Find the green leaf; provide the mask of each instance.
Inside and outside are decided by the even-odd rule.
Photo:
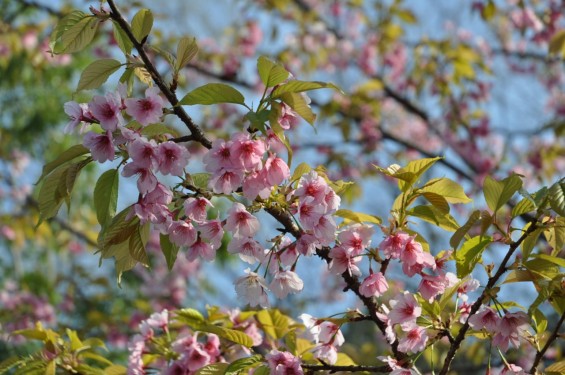
[[[288,317],[282,314],[279,310],[275,309],[269,310],[261,310],[255,315],[256,319],[261,325],[264,331],[270,336],[274,339],[279,339],[283,337],[288,333],[289,321]]]
[[[63,202],[64,196],[58,193],[59,189],[59,185],[63,180],[66,186],[66,176],[69,167],[63,167],[55,170],[54,172],[49,174],[45,179],[40,189],[38,197],[38,201],[40,216],[38,224],[55,216],[59,210]]]
[[[42,173],[36,184],[38,183],[46,176],[58,167],[72,160],[77,157],[85,154],[89,152],[89,149],[80,144],[79,145],[75,145],[71,147],[58,156],[56,159],[48,163],[43,166]]]
[[[460,249],[456,251],[455,255],[457,274],[458,278],[462,278],[469,275],[481,258],[482,253],[488,245],[492,242],[492,238],[488,236],[476,236],[465,242]]]
[[[554,372],[562,374],[565,373],[565,360],[560,360],[562,361],[556,362],[545,368],[545,372]]]
[[[115,215],[116,211],[118,195],[119,174],[117,169],[111,169],[102,174],[98,180],[94,189],[94,193],[93,200],[98,222],[103,226]]]
[[[74,53],[82,50],[91,43],[96,33],[99,23],[98,19],[92,16],[86,16],[79,21],[68,28],[61,33],[60,38],[54,45],[53,52],[58,54],[65,53]]]
[[[421,194],[421,195],[438,210],[441,212],[448,214],[450,210],[450,207],[446,199],[442,196],[438,194],[429,192],[425,192]]]
[[[214,325],[208,324],[209,325],[204,325],[198,328],[199,331],[213,333],[221,337],[237,344],[243,345],[247,347],[253,346],[253,340],[248,335],[241,331],[235,330]]]
[[[544,230],[540,228],[537,228],[525,238],[521,245],[522,255],[522,261],[524,262],[528,260],[532,251],[537,244],[540,235]],[[528,223],[522,230],[525,231],[530,227],[531,223]]]
[[[135,215],[131,218],[127,220],[126,219],[130,214],[133,206],[128,206],[114,217],[109,224],[100,232],[98,240],[99,247],[103,250],[110,247],[110,246],[119,244],[129,239],[139,226],[139,218]]]
[[[536,254],[535,257],[539,259],[542,259],[559,266],[565,268],[565,259],[558,257],[552,256],[545,254]]]
[[[557,182],[550,187],[548,197],[550,204],[551,208],[558,214],[565,217],[565,180],[560,180],[562,181]]]
[[[221,103],[227,103],[244,104],[244,96],[236,89],[231,86],[221,83],[211,83],[197,88],[186,95],[180,100],[179,104],[184,105],[197,105],[195,104],[207,105]]]
[[[565,246],[565,218],[561,217],[556,217],[554,225],[543,232],[548,242],[553,249],[551,256],[552,255],[557,255]]]
[[[301,94],[297,93],[285,93],[281,95],[282,101],[288,105],[300,116],[311,125],[313,125],[315,121],[316,117],[305,98]]]
[[[520,216],[526,213],[534,211],[536,207],[534,203],[531,199],[527,198],[523,198],[517,205],[513,207],[511,214],[513,218]]]
[[[130,40],[125,32],[115,20],[112,20],[113,26],[114,37],[119,47],[125,55],[130,55],[133,48],[133,44],[131,40]]]
[[[198,330],[206,321],[204,317],[198,310],[190,308],[186,308],[174,311],[176,316],[175,320],[182,322],[189,325],[194,329]]]
[[[407,211],[408,215],[416,217],[433,224],[445,230],[453,232],[459,229],[460,227],[457,222],[450,214],[443,211],[434,206],[430,205],[419,205]]]
[[[509,201],[512,197],[522,186],[522,180],[518,175],[514,174],[500,181],[497,181],[489,176],[486,176],[483,187],[485,199],[489,208],[495,213],[505,204]]]
[[[169,134],[175,137],[179,137],[180,135],[178,131],[167,125],[162,123],[154,123],[141,128],[140,133],[147,137],[160,136],[165,134]]]
[[[431,179],[426,185],[422,187],[419,191],[424,192],[434,193],[439,195],[443,197],[447,202],[456,204],[459,203],[468,203],[472,201],[465,193],[461,185],[447,178]]]
[[[261,365],[261,366],[256,367],[253,373],[253,375],[270,375],[271,373],[269,366],[265,365]]]
[[[149,264],[149,260],[146,252],[145,247],[149,238],[150,231],[150,227],[149,222],[144,224],[137,227],[137,230],[134,231],[129,239],[129,251],[132,258],[146,266],[150,265]]]
[[[169,271],[171,271],[173,267],[176,260],[179,249],[179,247],[171,242],[168,235],[160,234],[160,246],[166,261],[167,265]]]
[[[271,98],[277,98],[281,97],[285,93],[297,93],[319,89],[328,88],[334,89],[338,91],[343,92],[337,86],[332,83],[328,83],[316,81],[309,81],[291,80],[284,84],[278,86],[271,94]]]
[[[177,72],[190,62],[198,52],[198,46],[195,38],[182,37],[184,38],[181,38],[177,47],[175,69]]]
[[[50,37],[50,44],[52,48],[56,43],[60,42],[60,39],[64,32],[76,24],[83,19],[90,16],[85,13],[81,11],[75,10],[64,17],[59,21],[53,30]]]
[[[555,32],[551,38],[551,39],[548,46],[548,52],[551,54],[559,54],[563,55],[563,54],[565,50],[565,30],[560,30],[556,32]]]
[[[231,363],[226,369],[224,375],[236,375],[244,373],[249,373],[246,371],[258,363],[262,362],[263,358],[259,355],[253,355],[255,356],[241,358]]]
[[[102,59],[93,62],[85,68],[81,75],[76,91],[95,89],[99,87],[104,83],[105,83],[109,76],[119,69],[122,65],[120,62],[114,59]]]
[[[196,371],[196,375],[223,375],[230,364],[226,363],[213,363],[215,364],[210,364],[203,367]]]
[[[208,185],[211,175],[208,173],[195,173],[190,175],[190,184],[195,187],[201,189],[207,189]]]
[[[436,157],[434,158],[425,158],[416,160],[409,162],[406,166],[395,172],[392,176],[399,179],[399,187],[402,192],[406,191],[413,185],[417,182],[421,175],[422,175],[432,166],[439,160],[443,158],[439,157]]]
[[[263,83],[267,87],[273,87],[283,82],[288,78],[290,73],[281,65],[263,56],[259,56],[257,63],[257,67],[260,78]]]
[[[135,37],[137,41],[141,43],[149,34],[153,25],[153,17],[152,12],[148,9],[140,9],[133,18],[131,24],[132,33]]]
[[[355,212],[350,210],[344,209],[340,209],[333,214],[336,216],[341,217],[348,220],[348,221],[352,221],[356,223],[360,223],[367,222],[379,225],[383,222],[379,217],[359,212]]]
[[[312,169],[308,163],[303,162],[298,165],[295,169],[291,177],[290,181],[292,182],[297,181],[304,175],[310,172]]]

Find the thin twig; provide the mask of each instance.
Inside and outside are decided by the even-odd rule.
[[[550,347],[553,342],[559,337],[559,331],[565,320],[565,311],[561,316],[561,317],[557,324],[552,332],[551,336],[547,339],[546,343],[541,351],[537,352],[532,366],[528,373],[535,374],[540,362],[547,351]]]
[[[113,0],[107,0],[111,10],[110,17],[119,25],[130,40],[137,51],[147,70],[151,76],[154,82],[159,88],[173,107],[173,111],[186,126],[190,130],[193,140],[200,143],[205,147],[211,149],[211,141],[205,135],[200,127],[194,123],[192,119],[180,105],[176,94],[169,89],[169,87],[156,68],[145,51],[143,43],[137,40],[133,33],[129,24],[123,17],[117,8]]]

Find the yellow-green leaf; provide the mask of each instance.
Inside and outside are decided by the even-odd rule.
[[[480,261],[482,253],[488,245],[492,242],[492,238],[488,236],[476,236],[465,242],[460,249],[456,251],[455,255],[457,275],[460,279],[471,273],[477,263]]]
[[[54,170],[58,167],[72,160],[77,157],[85,154],[89,152],[89,150],[81,144],[75,145],[71,147],[58,156],[56,159],[48,163],[43,166],[42,173],[36,184],[40,182],[43,178]]]
[[[311,125],[313,125],[315,121],[316,117],[305,98],[299,93],[292,93],[288,92],[281,95],[282,101],[288,105],[300,116]]]
[[[224,375],[225,372],[229,365],[228,363],[213,363],[215,364],[210,364],[203,367],[198,370],[197,369],[196,375]]]
[[[245,373],[249,372],[245,370],[248,370],[258,363],[259,363],[263,360],[262,356],[258,355],[253,355],[255,356],[241,358],[231,363],[226,369],[224,375],[236,375]]]
[[[308,81],[292,80],[280,85],[275,89],[273,91],[271,95],[273,98],[277,98],[281,97],[285,93],[297,93],[314,90],[326,88],[330,88],[342,92],[341,89],[332,83],[328,83],[317,81]]]
[[[505,204],[509,201],[512,197],[522,186],[522,180],[518,175],[514,174],[500,181],[498,181],[488,176],[485,179],[483,187],[485,199],[489,208],[495,213]]]
[[[416,217],[433,224],[439,227],[448,231],[454,232],[460,228],[457,222],[450,214],[443,211],[432,205],[419,205],[407,211],[408,215]]]
[[[125,55],[130,55],[133,47],[133,44],[131,40],[130,40],[125,32],[115,20],[112,20],[113,25],[114,37],[119,47]]]
[[[304,175],[310,172],[312,169],[308,163],[302,162],[295,169],[290,180],[292,182],[297,181]]]
[[[273,87],[285,81],[289,77],[289,73],[282,65],[275,62],[271,60],[264,56],[259,56],[257,63],[257,67],[260,78],[263,83],[267,87]]]
[[[434,158],[427,158],[415,160],[410,162],[404,167],[394,173],[393,176],[399,179],[399,187],[401,191],[405,191],[411,186],[416,183],[421,175],[422,175],[442,157],[436,157]]]
[[[88,65],[82,73],[77,87],[77,91],[92,89],[95,89],[99,87],[116,71],[123,65],[120,62],[114,59],[100,59]]]
[[[129,248],[130,256],[137,261],[148,267],[149,261],[145,248],[146,244],[149,238],[150,228],[149,222],[144,224],[145,225],[140,225],[132,234],[129,240]]]
[[[558,214],[565,217],[565,180],[561,180],[550,187],[548,197],[550,204],[551,208]]]
[[[142,42],[145,37],[149,34],[153,25],[153,17],[152,12],[148,9],[140,9],[133,18],[131,25],[132,32],[138,42]]]
[[[186,95],[180,100],[179,104],[184,105],[198,105],[196,104],[206,105],[222,103],[227,103],[244,104],[244,96],[236,89],[226,84],[220,83],[211,83],[197,88]]]
[[[87,16],[61,33],[60,41],[55,44],[53,52],[58,53],[72,53],[80,51],[91,43],[96,33],[99,22],[94,16]]]
[[[204,325],[198,328],[199,331],[213,333],[223,338],[233,342],[237,344],[243,345],[249,347],[253,346],[253,340],[248,335],[241,331],[235,330],[214,325],[208,324],[209,325]]]
[[[179,249],[179,247],[171,242],[168,235],[160,234],[160,246],[166,261],[169,271],[171,271],[173,267],[176,260]]]
[[[177,47],[175,70],[178,72],[183,67],[191,61],[198,52],[198,46],[195,38],[182,37],[184,38],[181,38]]]
[[[565,30],[560,30],[556,32],[555,32],[552,37],[549,43],[548,50],[550,54],[562,54],[565,50]]]
[[[439,178],[430,180],[427,184],[418,190],[422,192],[427,192],[434,193],[440,195],[445,198],[447,202],[456,204],[459,203],[468,203],[472,201],[465,193],[461,185],[447,178]]]
[[[336,211],[334,215],[346,219],[346,221],[351,221],[357,223],[362,223],[366,222],[376,224],[381,224],[382,220],[379,217],[372,215],[359,212],[355,212],[350,210],[345,209],[341,209]]]
[[[558,373],[563,374],[565,373],[565,360],[560,360],[562,361],[556,362],[552,364],[546,368],[545,369],[546,372],[554,372]]]

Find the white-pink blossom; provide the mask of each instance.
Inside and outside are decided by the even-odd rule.
[[[188,218],[195,221],[195,222],[202,223],[206,220],[207,216],[207,207],[214,207],[212,203],[207,199],[203,197],[198,197],[196,198],[190,197],[183,204],[185,213]]]
[[[125,99],[126,113],[133,117],[139,123],[144,126],[154,123],[158,123],[163,113],[162,110],[164,106],[164,100],[159,96],[160,90],[158,87],[151,87],[145,90],[145,98],[141,99],[131,98]]]
[[[184,173],[184,169],[188,163],[190,155],[186,148],[173,142],[164,142],[158,145],[156,156],[158,161],[158,171],[165,175],[170,174],[176,176],[182,176]]]
[[[398,350],[405,353],[416,353],[420,352],[424,349],[426,344],[428,340],[428,336],[425,329],[414,324],[408,329],[406,329],[406,336],[400,339],[398,347]]]
[[[196,230],[190,221],[181,220],[177,221],[173,221],[171,225],[168,230],[169,236],[171,242],[179,246],[183,246],[187,247],[192,245],[196,242],[197,234]]]
[[[84,135],[83,145],[90,150],[93,159],[101,163],[108,161],[113,160],[115,155],[115,149],[111,132],[107,131],[101,134],[90,131]]]
[[[405,293],[397,295],[394,299],[390,301],[391,310],[388,316],[391,324],[401,324],[409,322],[415,322],[417,317],[421,316],[422,309],[418,303],[413,295],[408,292],[403,292]]]
[[[268,289],[265,279],[254,272],[252,272],[249,268],[244,272],[248,275],[239,278],[234,282],[237,295],[250,305],[252,307],[259,306],[264,307],[268,307],[269,303],[268,300],[268,296],[266,292]]]
[[[93,116],[99,121],[102,128],[112,132],[116,130],[118,126],[122,126],[125,122],[121,113],[121,96],[117,93],[108,93],[104,96],[94,96],[88,106]]]
[[[378,297],[388,290],[388,284],[385,277],[380,271],[376,273],[371,273],[368,277],[364,279],[359,288],[360,294],[366,297]]]
[[[248,212],[243,204],[235,202],[232,206],[228,212],[228,216],[224,228],[232,233],[237,236],[245,236],[252,237],[258,230],[260,226],[259,221],[253,215]]]
[[[294,294],[298,293],[302,290],[304,285],[302,280],[298,276],[295,272],[291,271],[278,271],[273,275],[273,279],[269,286],[270,290],[280,299],[284,298],[290,293]]]

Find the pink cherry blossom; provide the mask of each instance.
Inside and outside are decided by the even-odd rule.
[[[112,132],[125,123],[121,113],[121,96],[117,93],[108,93],[104,96],[94,96],[88,106],[93,116],[99,121],[102,128]]]
[[[331,243],[335,241],[335,234],[337,227],[336,223],[331,215],[322,215],[312,229],[314,235],[319,242],[324,246],[330,246]]]
[[[200,231],[202,238],[211,243],[215,249],[220,247],[221,243],[224,233],[223,227],[220,220],[210,220],[202,223],[198,223],[198,228]]]
[[[265,307],[269,305],[267,293],[268,288],[265,279],[254,272],[252,272],[249,268],[244,272],[248,275],[239,278],[234,282],[237,295],[250,305],[252,307],[258,306]]]
[[[115,148],[113,142],[112,135],[110,131],[101,134],[90,131],[84,135],[83,145],[90,150],[93,159],[101,163],[108,161],[113,160],[115,156]]]
[[[298,293],[302,290],[304,285],[302,280],[298,276],[295,272],[291,271],[279,271],[274,274],[272,282],[269,286],[271,291],[280,299],[284,298],[290,293]]]
[[[391,324],[401,324],[409,322],[415,322],[417,317],[421,316],[422,309],[418,303],[413,295],[408,292],[403,292],[405,293],[397,295],[395,299],[390,301],[391,310],[388,316]]]
[[[360,294],[366,297],[378,297],[388,290],[388,284],[384,276],[381,272],[376,273],[371,273],[361,284],[359,288]]]
[[[291,107],[284,103],[281,103],[280,110],[280,116],[278,120],[279,125],[284,129],[288,130],[299,122],[299,118],[297,114],[293,111]]]
[[[353,253],[357,254],[361,254],[364,249],[370,246],[371,242],[371,236],[374,234],[374,230],[371,226],[363,224],[355,224],[348,227],[339,233],[338,238],[340,245],[346,248],[351,249]]]
[[[241,236],[234,236],[228,245],[227,249],[229,253],[238,254],[241,259],[245,262],[252,264],[263,259],[264,255],[263,248],[260,244],[251,237]]]
[[[266,199],[270,196],[271,192],[271,187],[266,178],[264,170],[259,171],[254,171],[248,174],[244,179],[242,188],[245,197],[250,200],[255,200],[258,196],[262,199]]]
[[[324,361],[330,364],[335,364],[337,361],[337,349],[334,345],[330,344],[324,344],[316,346],[312,351],[315,357]]]
[[[227,220],[224,228],[229,231],[236,235],[252,237],[258,230],[260,225],[258,220],[253,215],[248,212],[243,204],[239,203],[234,203],[228,212]]]
[[[212,175],[209,181],[209,187],[217,194],[230,194],[235,191],[241,186],[243,179],[243,171],[232,170],[224,169],[220,169]]]
[[[419,242],[415,241],[414,237],[411,237],[406,243],[404,250],[401,252],[400,257],[401,261],[409,266],[417,264],[423,264],[424,260],[424,252],[422,246]],[[435,260],[434,263],[435,266]]]
[[[169,316],[168,311],[169,310],[165,309],[160,312],[158,312],[151,314],[149,318],[146,321],[148,325],[154,328],[158,328],[163,329],[167,328]]]
[[[125,99],[126,113],[133,117],[139,123],[144,126],[154,123],[158,123],[163,114],[162,110],[164,106],[164,100],[159,96],[160,90],[158,87],[151,87],[145,90],[145,99],[139,99],[131,98]]]
[[[186,360],[187,366],[190,371],[195,371],[209,364],[211,360],[210,356],[201,346],[197,344],[192,347],[188,354]]]
[[[304,229],[309,230],[313,229],[317,225],[321,217],[325,214],[326,209],[323,205],[315,201],[315,198],[311,196],[308,196],[300,201],[299,205],[298,210],[300,221]]]
[[[361,261],[361,257],[354,255],[352,251],[342,247],[342,246],[331,248],[329,256],[332,259],[328,268],[333,272],[337,274],[341,274],[347,271],[350,274],[359,276],[361,273],[359,269],[356,264]]]
[[[381,243],[380,248],[388,258],[399,259],[406,246],[406,245],[411,238],[409,235],[403,232],[398,232],[389,236]]]
[[[324,321],[320,323],[320,330],[318,338],[320,343],[325,344],[331,344],[337,347],[343,345],[344,341],[344,337],[338,325],[332,322],[328,321]]]
[[[311,234],[305,233],[297,240],[296,247],[297,251],[301,254],[307,257],[316,254],[316,249],[322,246],[318,240]]]
[[[506,313],[498,323],[496,333],[493,339],[493,345],[498,346],[501,350],[506,351],[510,343],[517,348],[520,346],[520,342],[519,338],[521,333],[526,330],[529,324],[529,318],[525,313],[520,311],[521,312],[510,313]]]
[[[211,202],[207,199],[203,197],[199,197],[195,198],[191,197],[185,201],[183,205],[184,207],[184,211],[188,218],[197,222],[201,223],[205,221],[207,217],[207,206],[214,207]]]
[[[64,128],[64,132],[68,134],[73,132],[76,127],[84,120],[84,114],[89,108],[84,104],[80,104],[76,102],[72,101],[64,104],[64,111],[69,117],[69,121]]]
[[[488,331],[495,332],[500,321],[500,318],[496,312],[491,307],[481,306],[480,310],[474,315],[469,318],[469,325],[476,330],[480,330],[484,328]]]
[[[190,155],[186,148],[173,142],[164,142],[159,145],[157,150],[158,170],[165,175],[170,174],[176,176],[182,176],[184,173],[184,168],[188,163]]]
[[[327,182],[314,171],[310,171],[309,173],[302,176],[300,180],[297,188],[295,192],[295,195],[300,198],[307,197],[312,197],[311,202],[319,203],[324,202],[329,186],[328,188]]]
[[[217,247],[210,243],[203,241],[201,237],[198,237],[194,243],[187,248],[186,257],[190,263],[194,261],[199,257],[207,261],[211,261],[215,260]]]
[[[157,154],[157,149],[158,147],[154,140],[148,140],[142,137],[139,137],[132,141],[128,143],[128,153],[137,166],[147,169],[157,167],[158,163]]]
[[[416,325],[414,325],[407,331],[406,336],[400,339],[398,347],[398,350],[405,353],[416,353],[420,352],[424,349],[426,344],[428,340],[428,336],[425,329]]]
[[[277,186],[281,184],[284,180],[290,178],[290,171],[288,166],[285,161],[280,158],[277,158],[275,154],[271,154],[265,162],[264,168],[266,175],[266,179],[270,186]]]
[[[237,168],[241,168],[250,171],[260,169],[262,165],[262,159],[265,152],[265,143],[261,140],[252,140],[248,134],[238,133],[232,138],[233,145],[231,149],[231,156],[232,164]]]
[[[444,276],[436,276],[424,275],[419,285],[418,290],[424,299],[427,299],[430,303],[439,294],[444,292],[448,284],[448,282]]]
[[[196,230],[190,221],[179,220],[181,221],[173,221],[171,225],[168,230],[171,242],[179,246],[184,246],[188,247],[192,245],[196,242],[197,234]]]
[[[266,359],[272,374],[277,375],[303,375],[303,371],[300,365],[300,359],[294,356],[288,352],[280,352],[276,350],[273,350],[265,356],[265,360]]]
[[[137,185],[138,189],[141,194],[145,194],[155,189],[158,182],[156,177],[150,169],[140,166],[133,162],[127,164],[122,171],[122,175],[125,177],[130,177],[134,175],[138,175]]]
[[[212,148],[204,155],[203,160],[205,165],[206,171],[214,173],[216,176],[221,169],[231,171],[235,168],[232,162],[231,153],[232,142],[230,141],[227,142],[221,139],[217,139],[212,142]]]

